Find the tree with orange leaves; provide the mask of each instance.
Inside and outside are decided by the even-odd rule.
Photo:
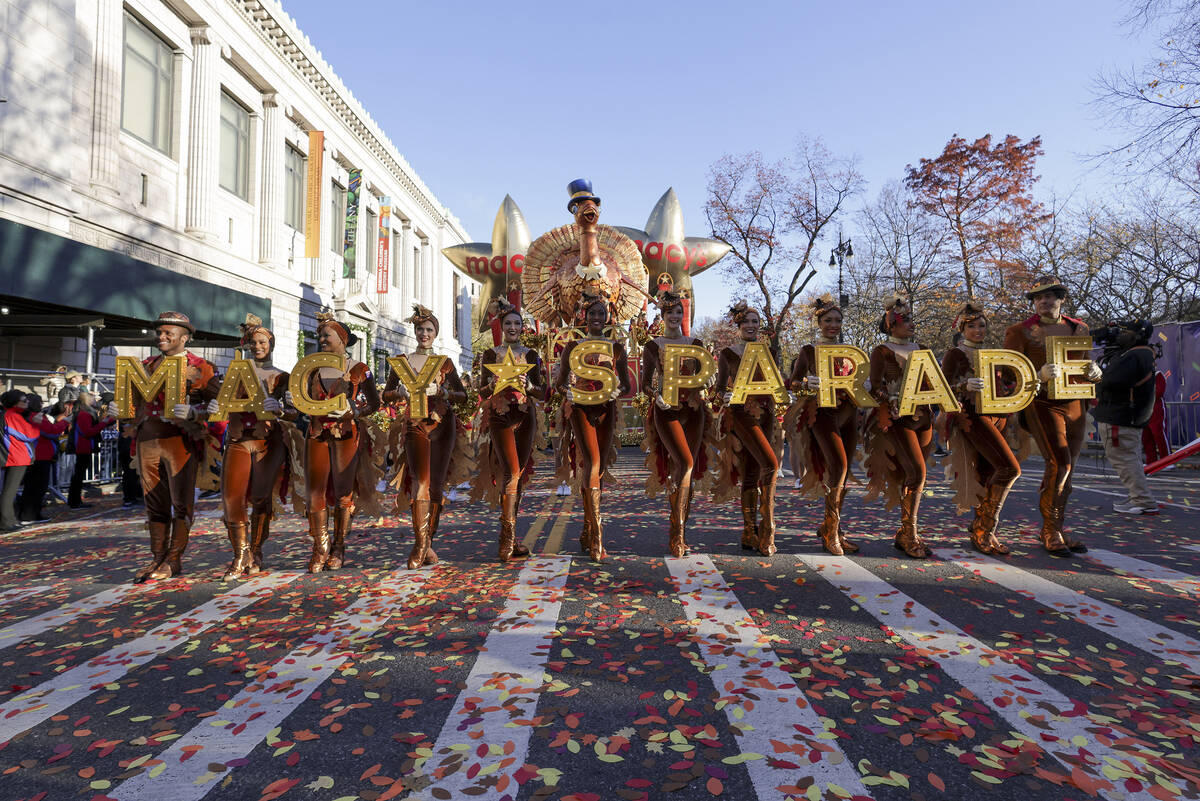
[[[991,134],[970,142],[955,134],[937,158],[921,160],[917,167],[907,166],[905,182],[921,209],[945,222],[949,238],[958,251],[967,299],[975,300],[981,295],[989,300],[1000,299],[1024,285],[1029,269],[1016,255],[1025,236],[1047,218],[1046,212],[1032,196],[1032,185],[1038,180],[1034,172],[1037,157],[1043,153],[1040,136],[1024,142],[1012,134],[993,146]]]

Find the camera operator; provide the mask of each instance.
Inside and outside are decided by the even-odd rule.
[[[1129,514],[1158,514],[1158,504],[1149,492],[1142,459],[1141,435],[1152,414],[1155,396],[1154,373],[1155,352],[1148,342],[1154,327],[1142,320],[1115,321],[1092,333],[1093,340],[1105,350],[1099,362],[1104,373],[1097,386],[1097,405],[1092,409],[1104,446],[1106,457],[1116,470],[1129,495],[1127,501],[1113,503],[1114,511]]]

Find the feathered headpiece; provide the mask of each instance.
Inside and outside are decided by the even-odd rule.
[[[615,318],[616,310],[611,295],[603,285],[596,288],[588,287],[583,289],[576,306],[575,315],[576,325],[586,325],[586,316],[589,308],[598,303],[604,303],[610,322]]]
[[[682,306],[684,301],[688,296],[687,290],[682,290],[677,292],[670,288],[660,288],[656,294],[654,300],[660,311],[664,312],[668,309],[674,307]]]
[[[483,317],[481,321],[480,330],[485,330],[492,322],[502,320],[510,314],[516,314],[521,317],[521,310],[514,304],[502,297],[495,297],[489,303],[485,309]]]
[[[880,320],[879,330],[885,334],[889,334],[894,323],[899,319],[911,315],[911,309],[907,296],[896,294],[887,298],[884,303],[884,313]]]
[[[966,324],[976,319],[983,318],[986,322],[987,316],[982,308],[969,301],[959,309],[954,320],[953,327],[955,331],[961,331]]]
[[[814,319],[818,319],[826,313],[833,310],[841,311],[839,303],[835,300],[831,294],[825,293],[814,300],[811,307],[811,314]]]
[[[318,332],[325,327],[331,327],[346,346],[355,344],[358,340],[357,336],[351,331],[346,324],[338,320],[332,313],[326,312],[320,312],[316,315]]]
[[[269,339],[271,350],[273,350],[275,345],[275,336],[272,331],[264,326],[262,319],[253,314],[247,313],[245,321],[239,325],[241,332],[240,344],[245,345],[249,343],[254,333],[261,331],[267,335]]]
[[[414,303],[412,313],[405,321],[415,326],[423,322],[432,322],[436,331],[440,331],[440,324],[437,317],[432,310],[418,303]]]
[[[736,325],[740,326],[751,312],[757,314],[755,309],[749,306],[745,300],[741,300],[730,308],[726,316]]]

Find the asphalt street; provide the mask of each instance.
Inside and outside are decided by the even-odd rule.
[[[203,501],[182,578],[139,586],[128,582],[149,554],[140,510],[106,509],[0,538],[0,799],[500,799],[936,799],[1170,799],[1200,797],[1200,471],[1175,469],[1151,480],[1162,507],[1158,516],[1127,517],[1110,508],[1123,495],[1113,474],[1091,455],[1082,458],[1066,524],[1091,550],[1070,559],[1053,559],[1036,544],[1038,462],[1030,461],[1006,507],[1000,536],[1014,548],[1011,558],[991,559],[965,549],[967,517],[957,517],[938,468],[923,501],[920,522],[936,558],[912,561],[891,547],[898,512],[864,504],[859,486],[846,501],[845,531],[863,550],[855,557],[828,557],[814,534],[821,507],[780,482],[778,555],[768,559],[739,549],[740,510],[695,500],[687,558],[666,557],[667,502],[644,496],[640,453],[625,451],[604,501],[608,562],[595,566],[577,552],[582,510],[577,498],[555,496],[545,461],[525,495],[518,527],[535,556],[503,566],[495,562],[495,513],[465,500],[448,504],[435,545],[441,564],[417,571],[403,569],[411,539],[407,514],[355,523],[344,570],[309,577],[307,529],[295,514],[277,520],[267,549],[268,575],[222,583],[229,550],[215,501]]]

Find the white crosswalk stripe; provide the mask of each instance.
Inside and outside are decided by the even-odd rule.
[[[279,572],[246,581],[236,589],[218,596],[184,614],[174,617],[142,636],[114,647],[103,654],[72,668],[0,705],[0,743],[5,743],[21,732],[26,731],[88,696],[104,685],[117,681],[131,670],[185,643],[260,598],[263,593],[294,580],[301,574]]]
[[[324,631],[311,637],[273,665],[268,673],[230,699],[212,720],[204,720],[156,757],[163,765],[162,769],[152,768],[128,780],[106,795],[123,801],[169,799],[173,801],[197,801],[211,791],[226,773],[209,770],[209,764],[224,764],[248,756],[259,743],[346,661],[349,654],[375,634],[390,616],[402,610],[414,592],[427,580],[431,573],[402,570],[364,592],[362,596],[327,624]]]
[[[800,555],[798,559],[820,572],[821,576],[908,643],[931,652],[931,661],[1003,717],[1022,736],[1053,753],[1076,755],[1081,749],[1071,741],[1082,744],[1098,761],[1087,765],[1086,771],[1106,788],[1099,793],[1112,801],[1150,800],[1155,797],[1148,792],[1126,792],[1119,789],[1099,771],[1107,764],[1119,766],[1145,778],[1144,785],[1154,786],[1158,780],[1176,786],[1170,776],[1153,770],[1145,761],[1146,755],[1138,750],[1122,751],[1106,746],[1090,733],[1090,728],[1106,725],[1085,715],[1073,715],[1074,701],[1016,664],[1004,661],[999,654],[847,557]]]
[[[982,577],[1015,591],[1036,602],[1067,614],[1074,620],[1163,659],[1180,663],[1200,674],[1200,642],[1119,608],[1038,576],[1006,562],[985,558],[975,558],[960,550],[950,549],[935,549],[935,555],[969,571],[978,571]]]
[[[10,647],[44,632],[69,623],[78,618],[93,611],[114,605],[139,589],[137,585],[122,585],[64,605],[60,607],[15,623],[0,629],[0,649]]]
[[[1191,575],[1133,557],[1103,549],[1090,548],[1084,556],[1107,567],[1140,579],[1162,583],[1179,592],[1194,595],[1200,594],[1200,579]]]
[[[798,791],[786,792],[782,789],[802,785],[805,777],[812,777],[823,796],[831,789],[836,796],[843,789],[853,795],[869,796],[854,766],[830,740],[816,738],[826,730],[820,718],[790,675],[777,666],[778,660],[770,645],[708,556],[697,555],[679,559],[667,558],[667,565],[679,586],[679,595],[701,648],[702,659],[715,669],[711,675],[743,755],[752,756],[744,762],[760,801],[782,801],[795,797]],[[796,767],[773,768],[767,759],[777,754],[772,740],[796,746],[785,758]],[[747,709],[738,690],[752,687],[757,700]],[[808,760],[811,753],[821,754],[815,763]],[[799,727],[809,730],[807,735],[797,733]]]
[[[26,588],[16,588],[0,592],[0,605],[4,605],[11,604],[23,599],[51,589],[50,585],[40,585]]]
[[[441,798],[505,799],[517,795],[513,775],[523,766],[532,730],[528,725],[511,726],[514,719],[531,719],[535,714],[549,649],[558,619],[571,560],[568,556],[531,557],[524,565],[504,607],[488,635],[483,648],[432,750],[432,754],[417,769],[417,782],[427,778],[432,784],[408,796],[413,801],[435,799],[428,791],[436,787]]]

